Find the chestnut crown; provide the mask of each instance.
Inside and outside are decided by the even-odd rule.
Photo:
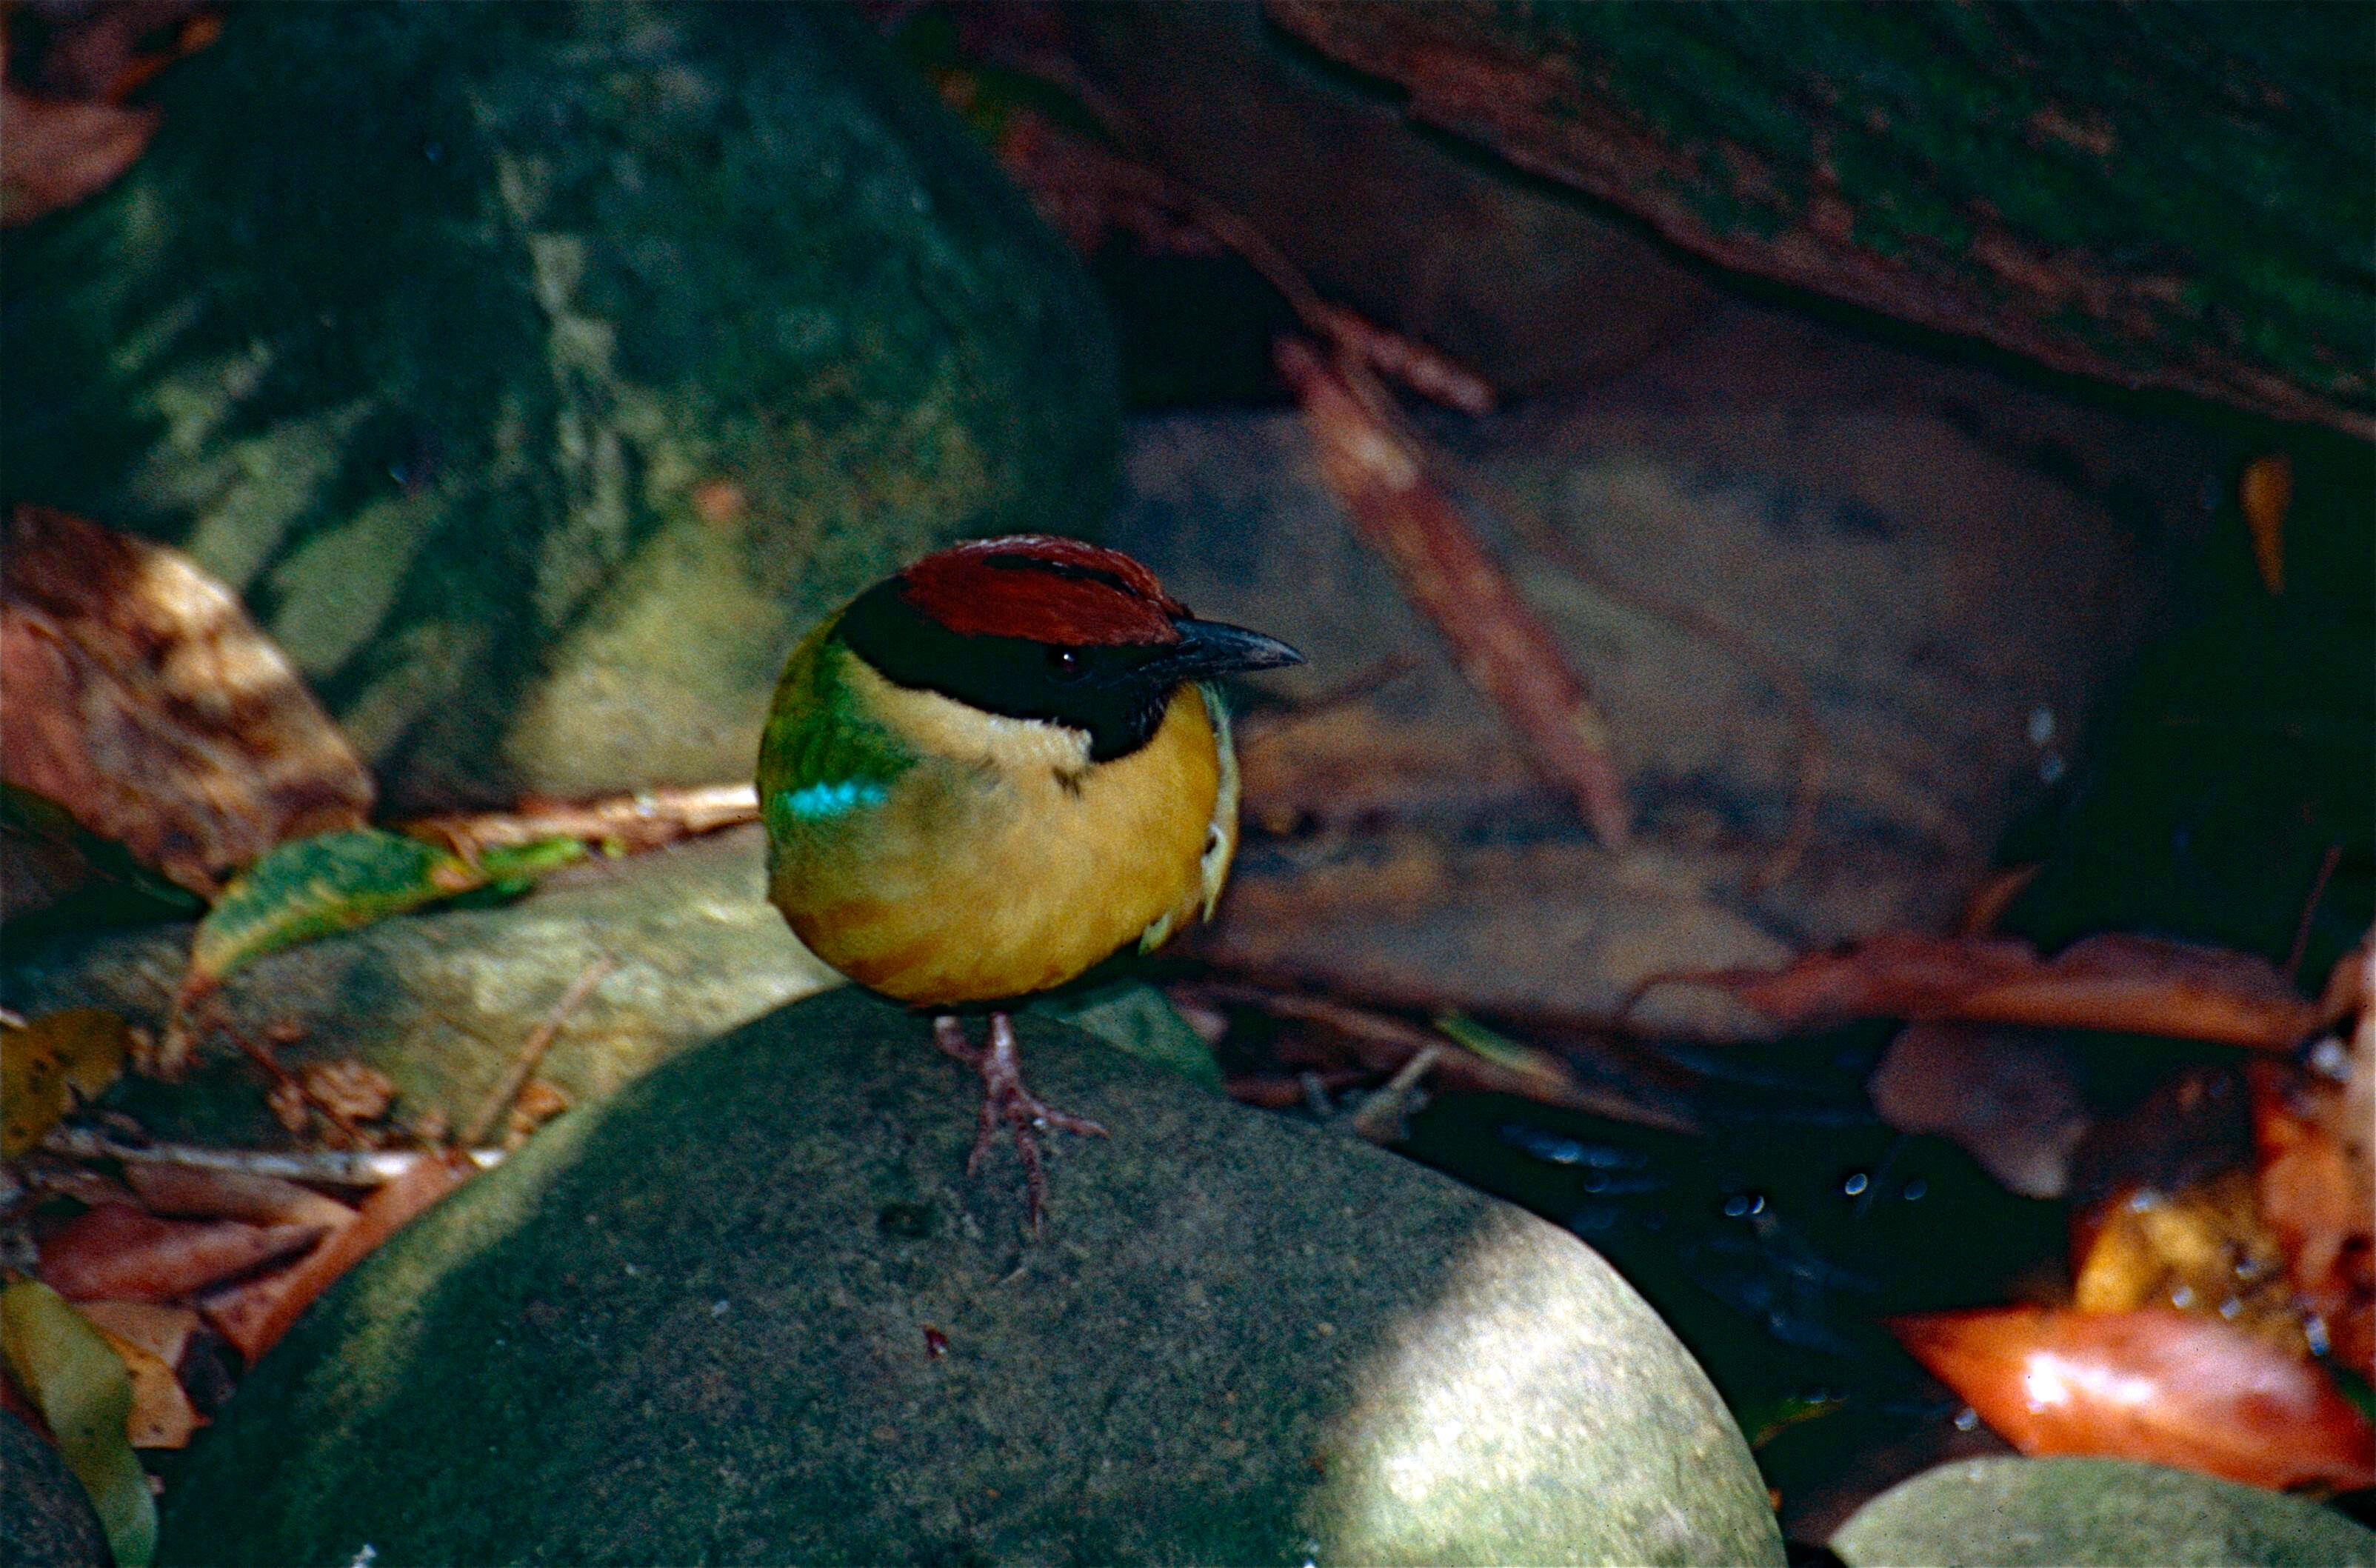
[[[844,612],[838,630],[850,648],[897,685],[933,691],[990,713],[1074,727],[1088,734],[1092,760],[1110,761],[1146,743],[1181,684],[1230,673],[1301,663],[1301,656],[1284,643],[1244,628],[1196,619],[1144,564],[1121,552],[1051,536],[1020,535],[972,541],[928,555],[860,595]]]

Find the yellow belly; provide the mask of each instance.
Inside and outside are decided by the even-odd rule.
[[[927,759],[901,778],[888,801],[843,832],[778,846],[769,893],[803,943],[828,964],[867,987],[913,1004],[936,1006],[1011,997],[1063,984],[1167,920],[1175,928],[1203,907],[1221,778],[1218,742],[1201,694],[1183,686],[1147,745],[1115,761],[1086,766],[1045,727],[995,719],[886,685],[875,703],[921,741]]]

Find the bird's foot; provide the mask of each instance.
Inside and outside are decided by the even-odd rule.
[[[1031,1230],[1039,1235],[1044,1217],[1046,1181],[1037,1131],[1051,1128],[1083,1135],[1105,1137],[1108,1131],[1098,1123],[1054,1109],[1032,1093],[1023,1079],[1017,1043],[1009,1015],[994,1011],[990,1016],[987,1044],[977,1046],[968,1038],[960,1020],[950,1015],[933,1019],[933,1039],[943,1051],[978,1070],[985,1085],[976,1138],[967,1166],[968,1175],[976,1174],[995,1140],[1002,1123],[1009,1127],[1026,1178]]]

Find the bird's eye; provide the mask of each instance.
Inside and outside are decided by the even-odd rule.
[[[1051,672],[1060,679],[1075,679],[1084,671],[1082,662],[1076,651],[1069,647],[1051,647],[1047,651],[1049,665]]]

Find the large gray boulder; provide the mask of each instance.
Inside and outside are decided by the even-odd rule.
[[[934,1052],[912,1015],[847,990],[781,1011],[674,1059],[594,1110],[569,1115],[380,1252],[320,1304],[245,1383],[168,1498],[161,1562],[344,1563],[370,1546],[380,1562],[1776,1562],[1781,1543],[1750,1455],[1701,1371],[1631,1289],[1573,1237],[1378,1150],[1241,1109],[1049,1022],[1024,1021],[1025,1057],[1042,1094],[1113,1129],[1111,1140],[1058,1140],[1047,1238],[1027,1238],[1018,1170],[1003,1144],[978,1181],[962,1174],[977,1099],[970,1074]]]
[[[807,624],[897,562],[954,537],[1013,529],[1094,529],[1108,499],[1118,407],[1108,327],[1081,270],[956,121],[852,17],[836,8],[586,2],[568,6],[264,6],[232,10],[220,40],[163,79],[156,140],[127,176],[99,197],[10,234],[1,335],[0,467],[7,500],[43,501],[177,544],[238,592],[328,704],[398,809],[746,777],[770,682]]]

